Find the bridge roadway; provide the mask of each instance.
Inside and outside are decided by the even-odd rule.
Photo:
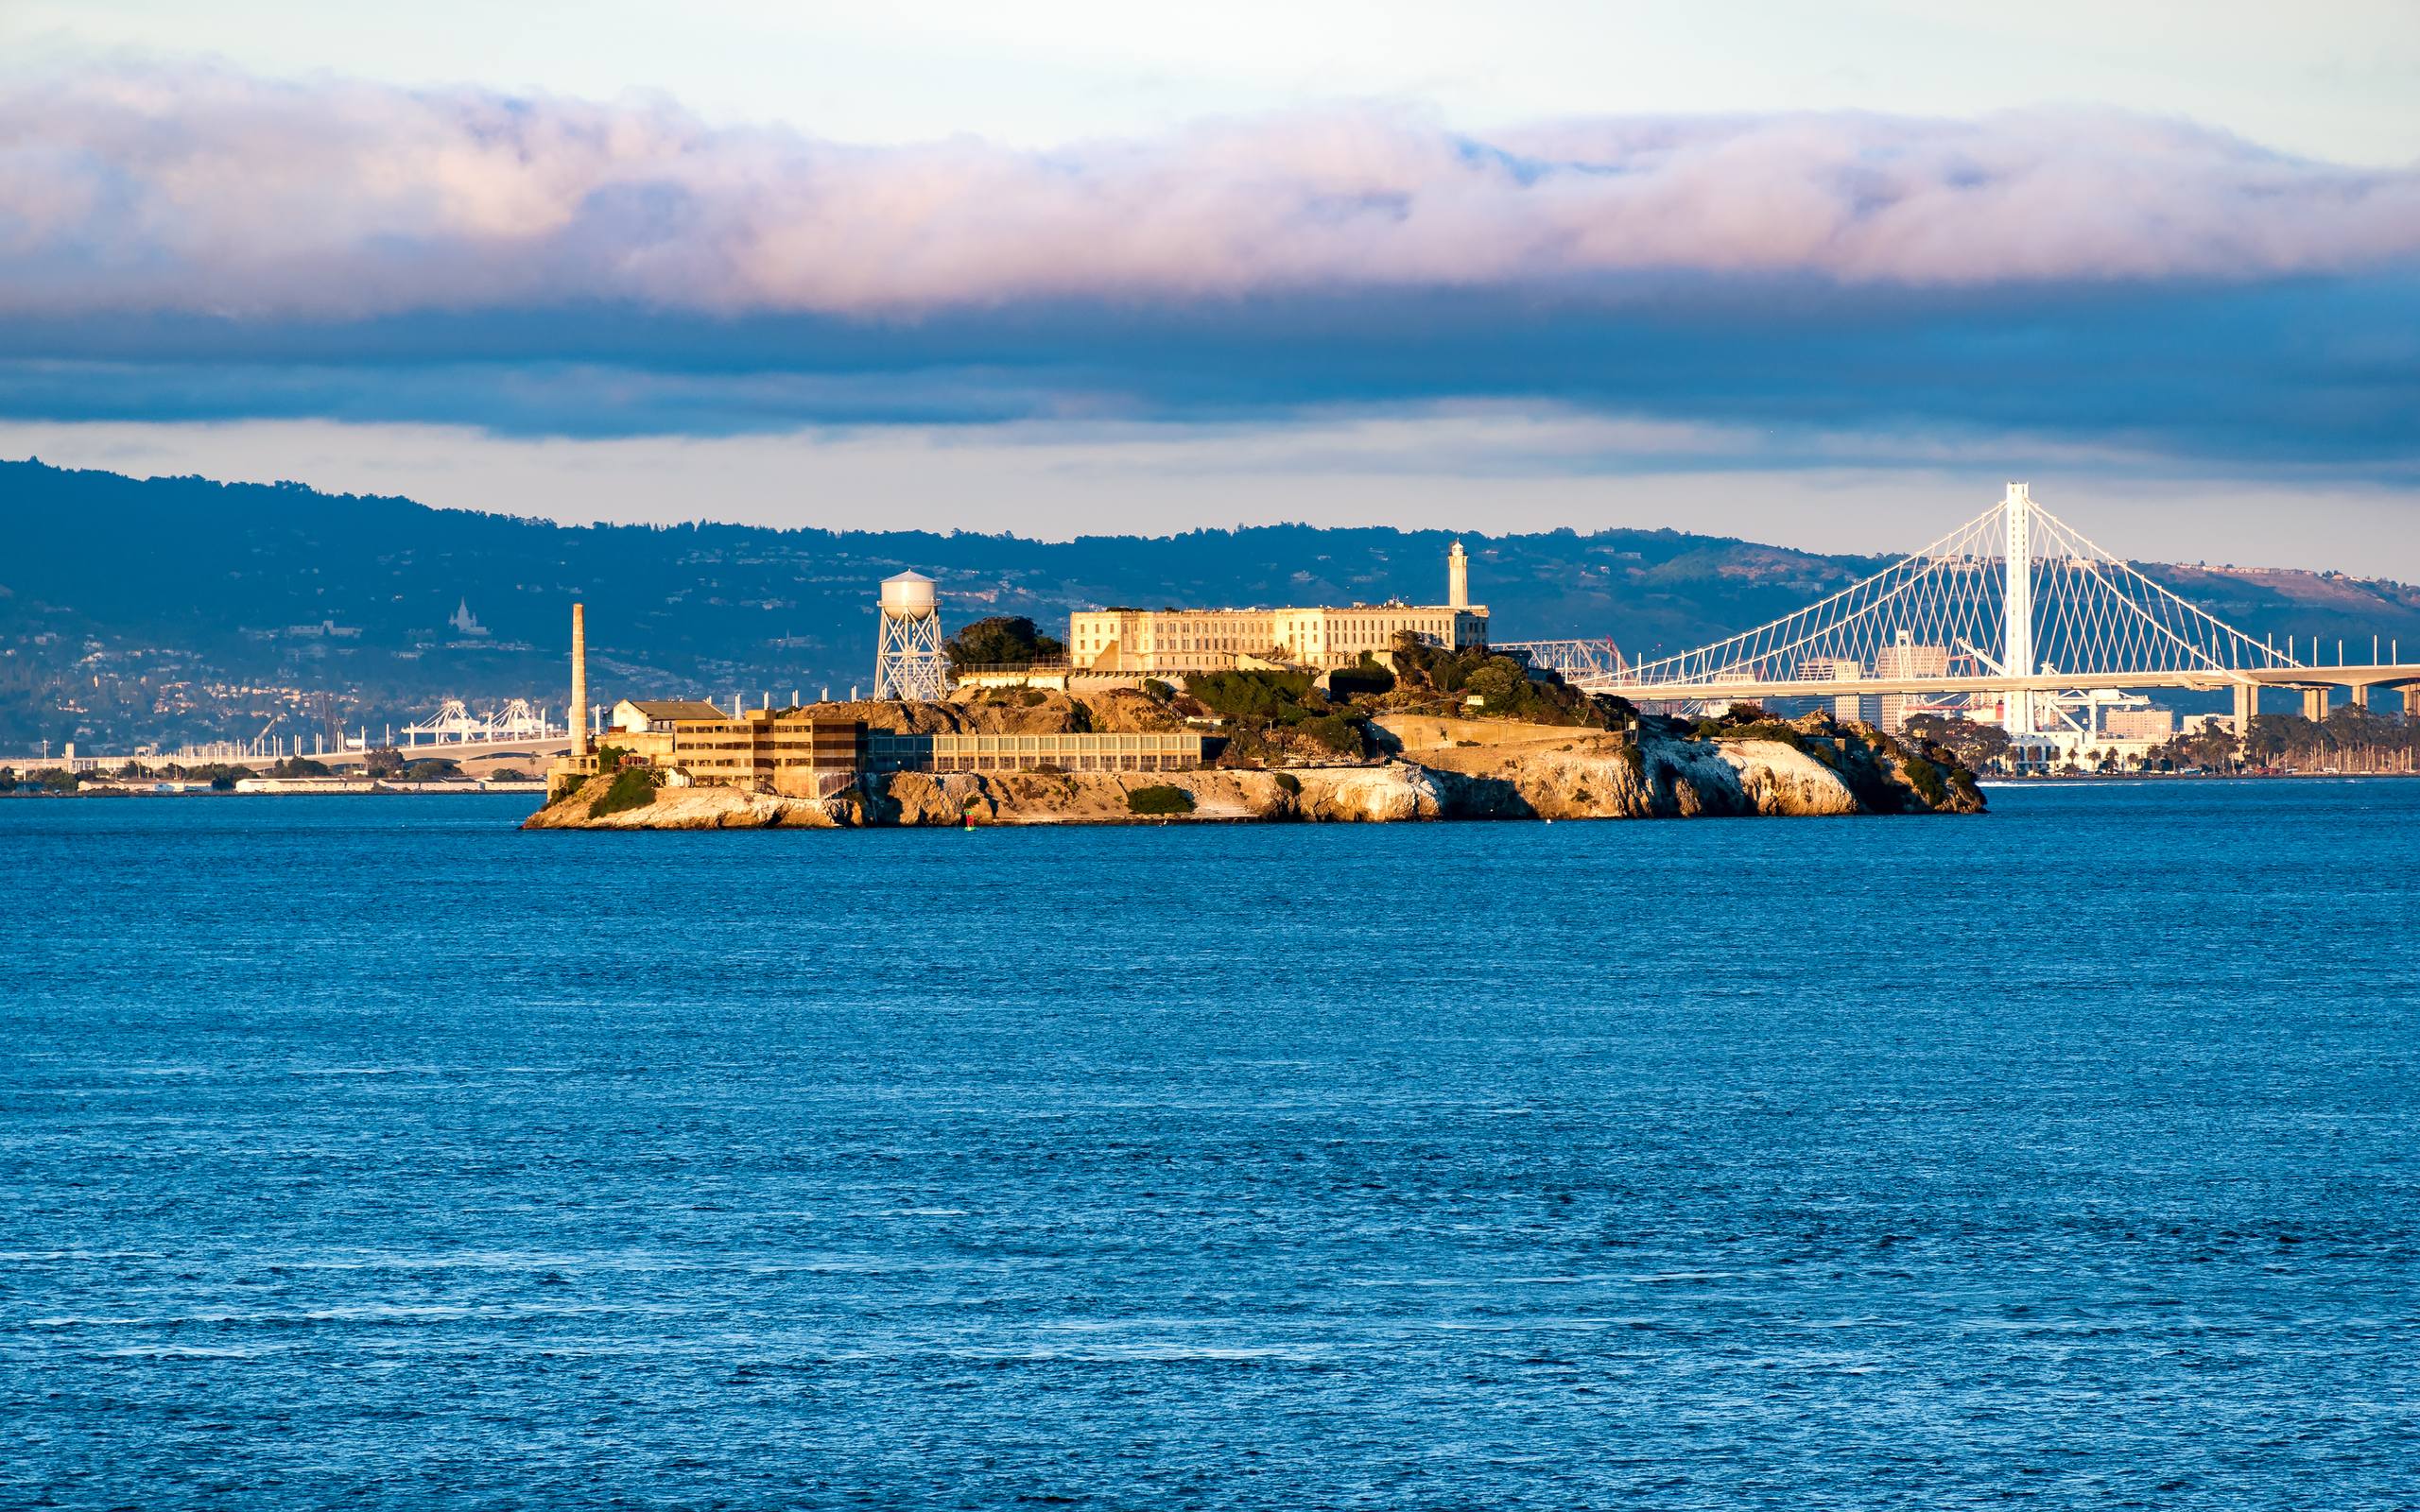
[[[2349,688],[2354,705],[2369,708],[2372,688],[2404,688],[2406,713],[2420,713],[2420,663],[2374,663],[2288,668],[2019,677],[1985,675],[1957,676],[1861,677],[1817,679],[1739,679],[1649,683],[1606,674],[1582,674],[1569,679],[1583,691],[1616,695],[1635,702],[1698,702],[1754,701],[1788,697],[1819,698],[1869,695],[1926,696],[1945,693],[2057,693],[2080,690],[2170,688],[2201,691],[2234,690],[2237,734],[2244,734],[2259,688],[2290,688],[2302,693],[2305,716],[2324,719],[2332,689]]]
[[[0,758],[0,765],[22,768],[57,767],[84,772],[116,772],[130,765],[147,773],[160,773],[171,765],[187,766],[219,765],[264,768],[295,755],[328,765],[361,764],[367,753],[355,748],[339,751],[236,755],[205,755],[179,752],[142,754],[80,753],[71,759],[64,756],[43,760],[27,757],[12,761]],[[393,747],[407,762],[427,759],[473,761],[509,755],[527,756],[538,765],[569,752],[569,737],[559,733],[544,738],[471,742],[427,742]]]

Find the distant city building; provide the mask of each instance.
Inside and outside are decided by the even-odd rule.
[[[466,597],[458,601],[458,609],[447,622],[459,635],[471,638],[483,638],[491,633],[468,609]]]
[[[2105,711],[2101,717],[2101,729],[2105,734],[2118,740],[2166,743],[2176,733],[2176,715],[2172,710],[2153,708],[2118,708]]]
[[[1814,657],[1802,660],[1797,665],[1793,678],[1803,680],[1854,682],[1862,676],[1862,664],[1857,658]],[[1832,701],[1833,717],[1843,723],[1857,722],[1862,718],[1860,696],[1852,693],[1836,696]]]
[[[1329,669],[1356,664],[1364,654],[1384,658],[1397,634],[1411,634],[1426,644],[1458,650],[1487,645],[1489,610],[1468,604],[1467,557],[1459,540],[1448,556],[1449,603],[1434,606],[1394,604],[1258,609],[1112,609],[1076,612],[1070,617],[1069,656],[1076,666],[1099,672],[1199,673],[1276,664],[1295,664]]]
[[[1914,643],[1909,631],[1901,630],[1894,643],[1879,648],[1875,658],[1874,676],[1878,679],[1947,677],[1951,658],[1947,646]],[[1887,693],[1879,696],[1879,728],[1894,733],[1904,729],[1913,696]]]

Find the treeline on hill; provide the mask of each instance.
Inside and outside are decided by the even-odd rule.
[[[2062,770],[2078,773],[2246,772],[2271,770],[2364,772],[2406,772],[2420,770],[2420,722],[2346,703],[2334,709],[2323,722],[2294,714],[2258,713],[2241,740],[2224,721],[2207,723],[2146,750],[2086,747]],[[2010,738],[1996,725],[1922,714],[1908,720],[1908,737],[1945,748],[1979,771],[2005,765]]]
[[[2405,772],[2420,769],[2420,722],[2348,704],[2335,708],[2323,722],[2293,714],[2257,714],[2240,743],[2223,725],[2187,732],[2141,758],[2124,762],[2115,753],[2086,753],[2086,769],[2111,771],[2123,769],[2231,771],[2290,769],[2300,771]]]
[[[2258,713],[2240,741],[2224,721],[2206,724],[2146,750],[2086,747],[2065,770],[2082,773],[2204,771],[2228,773],[2279,769],[2361,772],[2409,771],[2420,767],[2420,723],[2347,703],[2334,709],[2323,722],[2293,714]],[[1941,747],[1978,771],[2005,765],[2010,739],[1996,724],[1918,713],[1908,720],[1905,733],[1911,740]]]

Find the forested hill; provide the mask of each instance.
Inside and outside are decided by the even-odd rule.
[[[946,622],[1015,612],[1060,630],[1071,608],[1442,600],[1449,532],[1281,526],[1046,542],[996,534],[788,530],[721,524],[588,527],[425,507],[406,499],[324,494],[299,484],[246,485],[59,470],[29,461],[0,463],[0,749],[41,736],[102,742],[193,735],[217,716],[184,695],[163,700],[160,687],[220,681],[344,693],[358,717],[407,716],[444,696],[533,697],[560,705],[569,604],[585,599],[595,676],[612,695],[835,687],[870,681],[874,583],[907,567],[937,578]],[[1837,589],[1876,564],[1665,529],[1495,536],[1468,531],[1474,597],[1491,606],[1497,639],[1610,635],[1633,654],[1677,648],[1753,625]],[[2362,635],[2381,627],[2420,644],[2420,592],[2395,585],[2303,574],[2244,574],[2179,569],[2158,575],[2254,632]],[[482,634],[448,623],[465,604]]]

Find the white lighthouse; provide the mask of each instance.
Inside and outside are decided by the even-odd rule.
[[[1461,541],[1457,539],[1453,543],[1448,556],[1449,578],[1448,608],[1459,610],[1469,609],[1468,583],[1468,557]]]
[[[880,586],[878,607],[878,641],[873,696],[878,699],[936,701],[942,697],[946,678],[934,580],[909,570],[885,579]]]

